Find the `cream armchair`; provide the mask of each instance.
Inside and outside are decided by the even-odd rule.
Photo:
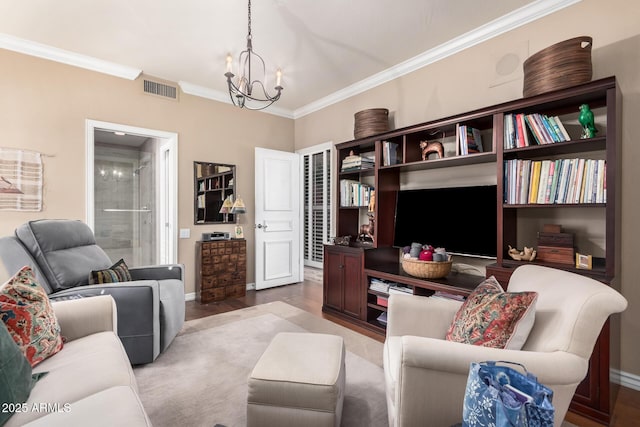
[[[451,426],[461,421],[463,400],[470,363],[484,361],[511,361],[521,363],[543,383],[554,391],[555,425],[561,425],[577,386],[586,376],[589,359],[598,336],[606,320],[611,314],[622,312],[627,306],[627,300],[613,289],[597,281],[569,272],[533,265],[526,265],[515,269],[508,286],[509,292],[538,291],[535,322],[522,350],[506,350],[469,345],[446,341],[444,337],[461,303],[449,300],[392,294],[389,299],[387,334],[384,346],[384,364],[389,426]]]

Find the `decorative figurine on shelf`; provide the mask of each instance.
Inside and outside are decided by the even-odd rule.
[[[374,236],[373,236],[375,224],[374,213],[368,213],[369,220],[369,224],[363,224],[360,228],[360,232],[358,238],[359,241],[363,243],[368,243],[373,244],[374,240]]]
[[[579,122],[582,126],[582,130],[581,139],[586,139],[595,137],[597,130],[594,123],[594,116],[592,112],[587,104],[582,104],[580,107]]]
[[[351,236],[337,236],[333,238],[334,244],[344,246],[349,246],[350,242]]]
[[[529,248],[525,246],[523,251],[519,251],[518,249],[512,248],[509,244],[509,249],[508,253],[511,258],[518,261],[533,261],[537,255],[537,251],[533,248]]]
[[[368,207],[368,212],[371,213],[375,212],[375,190],[371,190],[370,197],[370,199]]]
[[[439,159],[444,157],[444,151],[443,144],[438,141],[420,141],[419,146],[422,151],[422,160],[424,161],[428,159],[429,154],[433,153],[437,153]]]

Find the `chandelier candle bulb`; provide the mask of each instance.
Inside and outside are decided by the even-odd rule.
[[[233,60],[231,54],[228,54],[226,58],[226,72],[228,73],[232,73],[232,62]]]
[[[282,73],[281,69],[278,69],[276,73],[276,87],[282,86],[281,85],[281,81]]]

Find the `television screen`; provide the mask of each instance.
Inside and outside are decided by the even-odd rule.
[[[400,247],[409,246],[413,242],[431,245],[435,247],[444,247],[448,253],[471,256],[495,258],[497,254],[496,243],[497,217],[496,194],[497,189],[495,185],[411,190],[398,191],[396,208],[394,246]]]

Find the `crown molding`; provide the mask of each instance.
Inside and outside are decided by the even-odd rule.
[[[179,81],[178,84],[184,93],[228,104],[233,105],[230,99],[230,96],[228,92],[223,92],[183,81]],[[286,118],[293,119],[293,111],[275,106],[271,106],[266,109],[260,111],[264,113],[280,116]]]
[[[0,47],[9,50],[78,67],[114,76],[130,80],[134,80],[141,74],[142,70],[95,58],[27,40],[6,34],[0,32]]]
[[[577,3],[583,0],[539,0],[507,14],[445,43],[347,87],[293,111],[293,118],[297,119],[376,87],[462,51],[466,49],[524,25]]]

